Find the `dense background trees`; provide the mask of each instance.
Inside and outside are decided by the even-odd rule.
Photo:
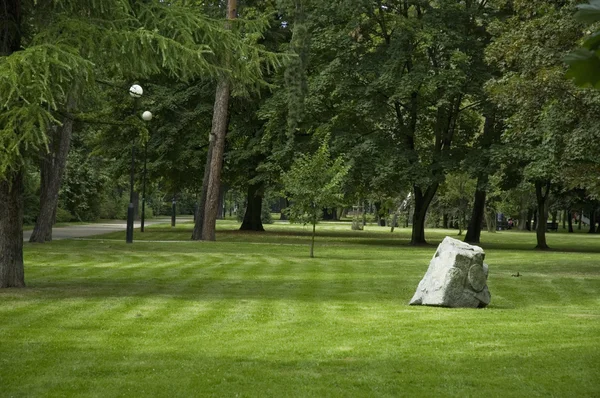
[[[597,34],[586,31],[598,14],[596,0],[576,13],[576,2],[476,0],[350,0],[339,3],[304,0],[255,0],[229,4],[229,23],[225,23],[227,2],[172,2],[111,0],[100,5],[83,0],[38,2],[2,0],[0,39],[0,203],[0,286],[24,285],[20,238],[23,222],[36,222],[32,242],[50,241],[52,224],[59,220],[123,216],[131,145],[137,149],[135,192],[140,192],[144,156],[148,164],[148,195],[153,212],[165,212],[174,198],[190,213],[199,207],[194,239],[214,239],[215,209],[234,197],[246,197],[238,205],[243,229],[261,231],[267,194],[282,191],[282,177],[303,154],[313,153],[326,136],[332,157],[343,159],[349,170],[337,194],[343,197],[340,207],[370,208],[377,221],[395,226],[400,218],[412,227],[412,244],[426,243],[425,226],[467,228],[465,240],[479,243],[481,228],[502,229],[510,216],[518,229],[536,229],[539,248],[546,248],[546,228],[562,222],[570,231],[577,216],[595,233],[600,190],[599,131],[600,97],[594,90],[574,85],[596,85],[592,67],[597,60]],[[155,114],[151,123],[142,123],[126,90],[135,81],[147,90],[139,105]],[[220,115],[219,134],[215,135],[214,115]],[[214,142],[218,135],[220,151],[213,160]],[[215,102],[216,90],[229,100]]]

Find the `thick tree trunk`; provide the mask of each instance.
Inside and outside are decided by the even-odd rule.
[[[24,213],[23,190],[23,170],[9,171],[0,176],[0,288],[15,287],[24,287],[23,238],[23,217]],[[0,8],[0,56],[8,56],[21,49],[21,0],[5,0]]]
[[[572,215],[572,210],[570,209],[568,209],[567,213],[568,231],[569,233],[573,233],[574,232],[573,228]]]
[[[231,84],[224,76],[219,82],[216,89],[212,123],[210,135],[210,141],[203,183],[203,191],[200,204],[199,212],[193,234],[191,239],[198,240],[215,240],[215,235],[222,167],[226,133],[228,124],[228,112]],[[237,10],[237,0],[228,0],[227,19],[231,20],[236,18]],[[226,28],[229,29],[230,25],[226,22]]]
[[[468,226],[466,235],[464,241],[470,243],[480,243],[481,229],[484,215],[485,207],[485,203],[487,194],[485,190],[480,188],[485,185],[481,184],[481,177],[478,182],[478,187],[476,191],[475,190],[474,200],[471,217],[471,219]]]
[[[547,202],[550,189],[550,183],[536,182],[535,185],[537,204],[537,214],[536,233],[537,243],[536,248],[544,250],[549,249],[549,247],[546,242],[546,231],[548,216],[548,204]]]
[[[208,186],[206,197],[202,230],[202,239],[206,240],[215,241],[215,236],[216,222],[218,210],[219,193],[221,182],[221,173],[224,154],[225,142],[228,120],[228,109],[230,94],[230,84],[227,80],[223,79],[218,84],[216,92],[211,133],[211,138],[214,142],[211,158]]]
[[[71,141],[73,126],[73,120],[69,117],[65,117],[61,127],[57,127],[51,136],[50,151],[42,157],[40,169],[41,170],[40,191],[40,212],[36,220],[35,226],[29,241],[32,242],[42,243],[52,240],[52,226],[54,223],[54,217],[58,203],[59,191],[61,186]],[[76,104],[71,97],[67,106],[67,111],[71,112]]]
[[[444,229],[448,229],[449,227],[449,217],[447,213],[444,213],[442,217],[442,228]]]
[[[412,230],[411,245],[419,245],[426,244],[424,229],[425,229],[425,220],[429,206],[435,195],[439,184],[435,183],[428,187],[424,194],[419,186],[414,186],[415,206],[413,216],[413,223]]]
[[[23,251],[23,217],[24,213],[23,200],[23,171],[18,172],[8,176],[6,180],[0,179],[0,284],[0,288],[15,287],[25,287],[24,274]]]
[[[263,200],[261,192],[262,188],[260,185],[249,185],[247,193],[247,206],[242,225],[241,224],[240,230],[251,231],[264,231],[261,218],[262,208],[262,200]]]
[[[208,188],[210,173],[210,168],[212,151],[213,143],[215,141],[210,140],[205,164],[202,188],[197,209],[196,208],[195,222],[194,229],[192,235],[192,240],[202,240],[202,231],[204,220],[205,208]]]

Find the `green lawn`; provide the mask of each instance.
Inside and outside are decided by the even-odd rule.
[[[482,235],[490,269],[491,306],[483,310],[412,307],[407,305],[436,247],[408,247],[409,231],[372,227],[362,232],[350,232],[348,224],[319,224],[314,260],[308,257],[309,228],[271,224],[265,234],[236,232],[232,221],[219,224],[218,242],[188,242],[192,225],[183,223],[176,228],[152,226],[143,235],[136,230],[134,245],[124,244],[124,233],[108,234],[96,240],[60,241],[42,245],[25,244],[27,289],[0,290],[0,396],[15,396],[227,396],[285,397],[292,396],[578,396],[600,396],[600,235],[549,233],[550,252],[534,252],[535,236],[530,233],[507,232]],[[428,231],[429,242],[436,243],[452,231]],[[512,277],[518,271],[523,277]]]

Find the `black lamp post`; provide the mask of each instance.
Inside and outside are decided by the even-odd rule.
[[[171,226],[174,227],[176,226],[176,199],[177,198],[173,197],[172,204],[172,211]]]
[[[142,201],[141,224],[141,232],[144,232],[145,222],[145,212],[146,190],[146,185],[147,163],[147,153],[148,141],[146,141],[144,149],[144,160],[143,173],[142,196]],[[145,111],[142,115],[142,119],[146,121],[150,121],[154,115],[149,111]]]
[[[134,140],[132,140],[131,157],[130,184],[130,199],[128,207],[127,216],[126,243],[133,243],[134,215],[133,195],[134,187],[134,177],[135,155],[135,151]],[[138,99],[142,96],[143,90],[141,86],[135,84],[130,87],[129,91],[130,95],[134,98],[134,109],[138,108],[137,107],[137,103]]]

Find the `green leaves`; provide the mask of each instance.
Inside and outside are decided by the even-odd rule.
[[[570,65],[566,76],[573,79],[578,86],[591,86],[597,89],[600,89],[600,59],[597,52],[591,51],[585,48],[580,48],[565,57],[565,62]]]
[[[575,13],[575,18],[582,22],[588,23],[592,23],[600,21],[600,0],[590,0],[590,4],[581,4],[577,6],[578,10],[576,14]]]
[[[565,57],[565,62],[570,66],[566,76],[574,79],[576,84],[583,87],[590,86],[600,90],[600,32],[596,32],[586,37],[581,48],[579,48]],[[574,17],[579,21],[589,24],[600,21],[600,0],[590,0],[590,4],[581,4],[577,6],[578,10]]]
[[[339,203],[343,196],[341,189],[344,179],[349,170],[340,156],[333,161],[330,156],[328,145],[325,139],[317,152],[311,155],[301,154],[294,162],[289,171],[283,174],[282,179],[284,187],[284,194],[291,202],[288,212],[291,220],[296,222],[316,224],[322,215],[323,208],[333,206]]]

